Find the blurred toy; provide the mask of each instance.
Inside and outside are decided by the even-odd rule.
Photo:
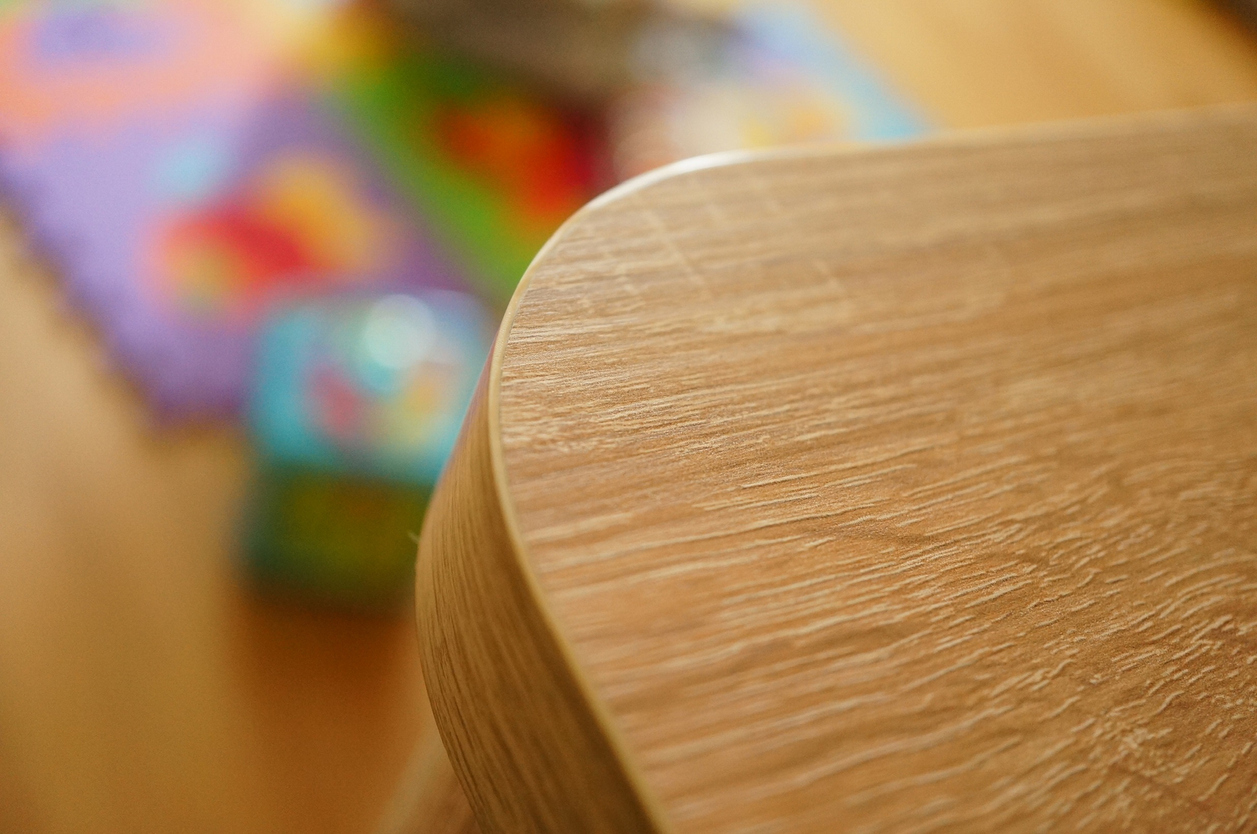
[[[378,297],[344,297],[300,304],[277,315],[263,330],[249,412],[250,430],[259,454],[260,473],[247,533],[249,563],[261,580],[357,607],[385,608],[406,596],[416,551],[412,537],[420,528],[427,499],[455,439],[488,350],[490,320],[476,300],[457,292],[429,292]]]
[[[563,99],[599,106],[634,80],[637,45],[644,30],[664,28],[694,40],[715,37],[725,29],[720,17],[699,15],[687,8],[685,14],[673,5],[645,0],[393,0],[393,5],[425,34],[445,47],[478,63],[541,86]]]
[[[598,114],[551,100],[491,69],[476,65],[434,47],[427,39],[400,40],[380,30],[380,19],[361,14],[366,50],[337,70],[329,87],[345,121],[387,170],[396,186],[412,200],[468,277],[485,297],[504,307],[530,260],[569,215],[611,183],[604,138]]]
[[[99,326],[114,355],[163,417],[232,414],[245,394],[253,337],[261,313],[280,303],[342,289],[476,289],[503,307],[530,259],[558,225],[606,183],[594,122],[421,44],[399,44],[376,9],[337,2],[194,0],[67,1],[0,5],[0,187],[15,202],[27,230],[61,273],[70,299]]]
[[[14,4],[0,10],[0,185],[15,203],[30,235],[59,270],[70,299],[99,326],[114,356],[164,417],[233,413],[246,393],[252,337],[261,312],[279,301],[347,287],[460,289],[466,285],[460,270],[441,250],[415,210],[393,189],[384,173],[323,102],[319,76],[303,68],[289,41],[272,24],[232,4],[171,0],[164,2]]]
[[[623,179],[680,159],[705,153],[827,141],[895,141],[919,135],[927,129],[924,119],[800,5],[756,3],[742,6],[731,16],[729,29],[717,37],[667,25],[666,20],[643,30],[637,45],[634,78],[610,104],[608,118],[615,174]]]
[[[605,121],[614,177],[621,180],[683,158],[712,152],[824,141],[893,141],[918,135],[926,129],[925,120],[802,4],[758,2],[721,4],[725,13],[699,13],[699,5],[623,0],[393,0],[431,38],[448,48],[506,72],[544,85],[559,96],[598,108]]]

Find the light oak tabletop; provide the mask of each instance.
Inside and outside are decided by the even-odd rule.
[[[437,723],[484,831],[781,832],[1100,829],[1244,832],[1257,823],[1257,105],[952,135],[896,148],[798,150],[697,159],[628,183],[576,213],[537,256],[517,293],[421,537],[416,602],[424,667]]]

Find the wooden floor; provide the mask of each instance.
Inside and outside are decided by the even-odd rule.
[[[153,431],[132,390],[109,369],[95,334],[61,310],[55,279],[35,266],[10,224],[0,231],[0,832],[268,831],[319,832],[368,831],[375,824],[421,731],[423,694],[412,622],[362,619],[257,598],[236,580],[229,547],[248,468],[241,438],[231,429],[212,427],[172,434]],[[820,12],[939,125],[971,127],[1257,99],[1257,45],[1223,14],[1192,0],[879,0],[827,0]]]

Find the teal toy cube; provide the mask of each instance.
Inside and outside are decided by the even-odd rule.
[[[249,411],[250,429],[260,462],[247,525],[246,557],[255,576],[264,582],[355,607],[388,608],[405,599],[410,589],[417,535],[429,496],[455,440],[488,351],[492,321],[472,297],[444,290],[413,294],[322,299],[293,306],[273,316],[261,333]]]

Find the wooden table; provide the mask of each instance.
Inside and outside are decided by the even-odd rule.
[[[420,537],[416,585],[421,653],[435,720],[485,832],[831,832],[1104,830],[1250,831],[1257,818],[1257,105],[963,133],[892,148],[796,149],[683,163],[615,189],[571,217],[526,271]]]
[[[0,830],[17,832],[226,831],[363,831],[376,822],[423,728],[423,691],[410,621],[363,620],[255,598],[237,583],[229,554],[237,508],[249,472],[241,438],[230,428],[204,427],[171,433],[154,432],[132,391],[109,369],[95,334],[61,309],[54,279],[34,265],[10,224],[0,236]],[[1185,0],[1081,0],[1015,3],[992,0],[828,0],[822,11],[942,126],[978,126],[1257,99],[1257,50],[1243,31],[1208,6]]]

